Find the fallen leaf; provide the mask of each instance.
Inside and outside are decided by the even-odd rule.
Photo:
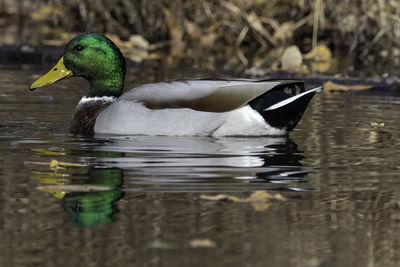
[[[281,66],[282,70],[288,71],[292,71],[301,68],[302,64],[302,55],[298,47],[296,46],[290,46],[285,49],[285,50],[282,56],[281,61]]]
[[[202,195],[201,194],[200,199],[205,200],[215,201],[228,200],[235,202],[237,202],[241,200],[237,197],[229,195],[223,194],[219,194],[217,195],[212,196],[206,195]]]
[[[385,125],[385,123],[383,123],[371,122],[371,126],[376,127],[384,127]]]
[[[331,60],[332,58],[332,54],[330,49],[325,45],[318,45],[308,53],[304,54],[303,57],[305,59],[309,59],[318,62],[326,62]]]
[[[190,246],[194,248],[212,248],[216,247],[216,246],[215,242],[209,239],[194,239],[190,241]]]
[[[323,84],[323,86],[324,90],[329,91],[356,91],[367,90],[373,88],[373,86],[369,85],[347,85],[339,84],[329,81],[328,81]]]
[[[228,195],[223,194],[220,194],[216,195],[200,195],[200,199],[204,200],[217,201],[222,200],[226,200],[228,199]]]
[[[120,48],[123,53],[125,57],[135,62],[140,63],[144,60],[149,58],[149,54],[150,45],[149,43],[143,36],[139,35],[131,35],[129,39],[129,41],[122,41],[117,35],[111,34],[107,34],[107,37],[111,39]]]
[[[135,48],[141,49],[144,50],[148,50],[149,48],[149,43],[143,36],[139,35],[131,35],[129,39],[129,43]]]

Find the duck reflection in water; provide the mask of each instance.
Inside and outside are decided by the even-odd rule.
[[[123,174],[123,170],[119,168],[106,167],[102,166],[93,166],[85,164],[70,163],[60,162],[56,160],[52,160],[56,165],[50,163],[50,167],[53,172],[38,170],[31,171],[33,179],[39,181],[42,185],[37,188],[42,191],[50,193],[57,198],[62,200],[62,205],[70,221],[85,227],[89,227],[111,222],[112,216],[117,210],[115,202],[121,198],[124,194],[121,189]],[[96,151],[84,152],[89,158],[96,157],[121,157],[122,153]],[[34,149],[46,155],[52,154],[55,152],[47,149]],[[72,153],[65,151],[63,155]],[[36,161],[31,163],[38,164]],[[39,165],[45,165],[39,162]]]
[[[69,184],[80,186],[64,194],[58,194],[58,198],[62,198],[62,205],[69,218],[74,222],[83,226],[91,226],[112,222],[112,216],[117,210],[115,204],[125,193],[144,192],[198,192],[211,191],[215,192],[232,191],[275,190],[283,191],[291,190],[302,183],[307,182],[305,170],[301,163],[304,157],[293,141],[288,138],[225,138],[217,139],[213,138],[134,136],[129,137],[115,136],[109,137],[96,137],[100,140],[99,144],[93,145],[81,155],[80,160],[84,159],[89,166],[86,181],[82,183],[82,179],[70,179]],[[56,191],[43,186],[42,190],[50,192],[57,197]],[[64,191],[68,191],[68,185],[63,184],[60,189],[66,186]]]
[[[123,170],[116,168],[89,168],[89,178],[86,184],[91,185],[102,186],[109,190],[99,191],[94,190],[90,192],[71,192],[65,195],[62,199],[62,205],[65,211],[73,222],[83,226],[92,226],[111,222],[112,221],[111,217],[117,210],[114,203],[124,195],[120,188],[122,181]]]

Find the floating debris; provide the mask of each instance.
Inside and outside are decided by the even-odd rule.
[[[371,85],[362,84],[350,85],[341,84],[335,83],[331,81],[328,81],[323,84],[324,91],[332,92],[337,91],[358,91],[367,90],[373,88],[373,86]]]
[[[281,193],[273,194],[269,193],[263,190],[257,190],[251,194],[248,198],[241,198],[234,196],[225,194],[211,195],[201,195],[200,198],[201,200],[216,201],[230,201],[238,203],[251,203],[254,209],[258,211],[262,211],[267,210],[270,206],[272,201],[276,200],[279,201],[284,201],[287,199],[280,194]]]
[[[383,123],[373,122],[371,122],[371,126],[374,127],[384,127],[385,125],[384,121]]]
[[[216,247],[216,243],[210,239],[206,238],[202,239],[194,239],[190,241],[190,246],[193,248],[212,248]]]

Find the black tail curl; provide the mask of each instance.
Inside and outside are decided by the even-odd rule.
[[[309,102],[315,94],[321,90],[321,88],[317,88],[307,91],[305,90],[304,83],[300,81],[296,81],[292,82],[285,82],[275,87],[264,94],[256,98],[249,102],[249,105],[260,113],[268,124],[273,127],[281,129],[285,129],[289,132],[298,124],[307,107]]]

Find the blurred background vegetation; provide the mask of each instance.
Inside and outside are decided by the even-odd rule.
[[[234,71],[242,71],[254,75],[280,70],[299,73],[320,73],[359,74],[359,70],[368,75],[399,74],[400,64],[400,0],[225,0],[135,0],[0,0],[0,45],[29,45],[29,47],[62,46],[74,35],[81,32],[94,31],[105,33],[121,47],[125,57],[137,62],[162,59],[171,66],[189,66],[213,70]]]

